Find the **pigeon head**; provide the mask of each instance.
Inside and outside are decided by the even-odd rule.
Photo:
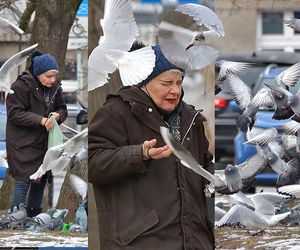
[[[203,33],[201,32],[199,33],[197,33],[190,44],[186,47],[186,50],[190,49],[191,47],[196,46],[200,43],[205,40],[205,37]]]
[[[238,172],[238,168],[235,166],[231,164],[228,164],[224,171],[225,173],[225,175],[234,175]]]
[[[276,162],[278,158],[276,154],[275,154],[270,151],[268,153],[267,151],[266,157],[268,164],[272,164]]]

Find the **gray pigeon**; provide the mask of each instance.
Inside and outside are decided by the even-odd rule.
[[[50,230],[52,231],[57,230],[57,231],[62,229],[60,228],[62,228],[64,224],[64,220],[68,212],[68,209],[63,209],[55,218],[51,218],[53,219],[43,228],[46,229]]]

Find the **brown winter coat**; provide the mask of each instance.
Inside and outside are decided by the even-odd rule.
[[[151,160],[143,161],[141,144],[146,140],[156,138],[159,146],[165,145],[159,131],[159,126],[166,126],[164,122],[145,93],[136,87],[124,87],[115,95],[110,96],[104,106],[100,108],[93,118],[89,126],[89,181],[94,184],[95,197],[98,213],[101,250],[181,250],[202,249],[208,250],[214,248],[213,228],[208,219],[207,207],[204,192],[204,179],[187,168],[181,165],[174,155],[160,160]],[[181,119],[181,138],[185,137],[183,144],[204,167],[212,167],[212,157],[208,150],[208,142],[204,134],[203,122],[205,118],[184,102]]]
[[[63,122],[67,116],[67,108],[62,95],[62,89],[60,83],[56,82],[50,89],[50,102],[48,107],[45,101],[41,84],[29,71],[25,71],[13,84],[11,88],[14,90],[14,94],[8,94],[6,102],[7,110],[6,144],[9,169],[9,173],[17,180],[24,181],[28,181],[30,175],[37,171],[42,162],[47,149],[48,137],[48,133],[45,127],[39,124],[43,117],[48,117],[49,113],[56,112],[61,115],[59,122]]]

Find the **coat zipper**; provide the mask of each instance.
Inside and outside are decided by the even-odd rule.
[[[201,109],[199,110],[197,110],[197,111],[193,117],[193,118],[186,133],[185,134],[181,142],[182,146],[183,144],[185,139],[190,130],[197,115],[202,111],[204,110]]]
[[[47,107],[47,112],[46,112],[48,116],[49,114],[48,115],[49,109],[51,104],[50,104],[56,95],[60,87],[61,89],[61,86],[60,86],[58,86],[53,95],[49,102],[48,109]]]

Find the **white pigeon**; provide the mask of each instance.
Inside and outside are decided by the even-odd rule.
[[[290,135],[295,135],[298,130],[299,128],[300,130],[300,123],[299,123],[295,121],[292,120],[288,122],[280,125],[280,126],[285,134]]]
[[[52,174],[55,175],[59,174],[60,172],[64,170],[66,166],[70,163],[73,158],[76,157],[76,154],[81,152],[83,147],[87,147],[87,140],[88,128],[86,128],[64,143],[56,146],[54,146],[48,149],[43,160],[43,162],[39,168],[35,173],[30,176],[30,180],[31,179],[35,180],[43,176],[47,171],[51,170]]]
[[[290,27],[296,31],[300,32],[300,19],[296,18],[289,18],[291,19],[284,22]]]
[[[216,33],[212,31],[194,32],[188,29],[163,21],[160,24],[159,29],[158,40],[162,51],[165,57],[176,66],[184,69],[188,71],[203,68],[211,64],[216,60],[219,55],[219,50],[213,46],[213,39],[217,37]]]
[[[8,20],[2,17],[0,17],[0,34],[12,33],[13,32],[18,34],[21,35],[25,32],[24,31],[18,27]]]
[[[220,69],[220,70],[216,79],[218,81],[223,82],[228,74],[236,74],[241,71],[247,69],[252,65],[251,63],[243,62],[237,62],[231,61],[221,60],[216,62],[216,67],[219,67]]]
[[[3,167],[8,168],[8,164],[6,159],[0,156],[0,167]]]
[[[220,227],[228,225],[229,226],[234,226],[238,224],[245,226],[248,228],[257,228],[264,229],[270,226],[274,226],[274,225],[278,224],[279,221],[287,217],[291,212],[281,213],[283,214],[264,214],[259,211],[254,211],[244,206],[240,205],[236,205],[232,207],[231,207],[229,211],[221,218],[217,224],[217,227]],[[260,208],[272,207],[272,204],[271,206],[267,205],[269,203],[265,202],[265,206],[266,207],[260,206]],[[267,212],[267,209],[262,210]],[[272,209],[273,213],[274,209]]]
[[[104,18],[100,20],[100,22],[104,35],[100,37],[98,45],[90,54],[88,62],[88,92],[107,83],[109,78],[108,74],[114,72],[118,67],[122,83],[125,86],[138,84],[147,78],[152,71],[155,64],[155,54],[153,49],[149,46],[130,52],[129,51],[138,34],[137,27],[129,0],[106,0],[104,14]]]
[[[287,86],[295,86],[300,78],[300,62],[294,64],[285,70],[281,72],[277,77],[276,75],[275,81],[277,86],[284,88]]]
[[[267,144],[272,141],[278,136],[278,132],[277,129],[272,127],[273,128],[266,129],[261,133],[250,139],[243,143],[246,144],[250,144],[248,143],[257,144]]]
[[[39,44],[35,44],[17,53],[11,57],[4,63],[0,69],[0,91],[4,91],[9,93],[11,94],[15,93],[10,88],[10,84],[8,81],[8,76],[9,72],[26,61],[26,60],[29,56],[35,49],[38,45]]]
[[[194,31],[164,21],[160,23],[159,29],[158,40],[163,53],[167,59],[175,65],[189,71],[203,68],[215,62],[216,59],[219,55],[219,50],[216,48],[215,41],[219,40],[219,37],[225,35],[222,22],[214,12],[208,8],[204,6],[196,4],[184,4],[177,7],[175,11],[191,16],[197,24],[199,29],[203,24],[207,30],[205,31]]]
[[[190,3],[189,4],[179,5],[175,10],[182,13],[186,14],[192,17],[196,21],[199,26],[203,25],[210,30],[212,30],[219,36],[224,36],[225,34],[223,24],[222,22],[217,15],[217,14],[207,7],[202,5]]]
[[[278,188],[278,192],[285,194],[289,194],[290,195],[295,196],[295,198],[299,199],[300,197],[300,184],[292,184],[294,185],[289,185],[283,186]]]
[[[71,185],[73,188],[75,192],[75,193],[79,194],[83,201],[84,200],[85,200],[87,196],[88,184],[88,183],[81,178],[73,174],[71,174],[69,178],[70,178]]]

